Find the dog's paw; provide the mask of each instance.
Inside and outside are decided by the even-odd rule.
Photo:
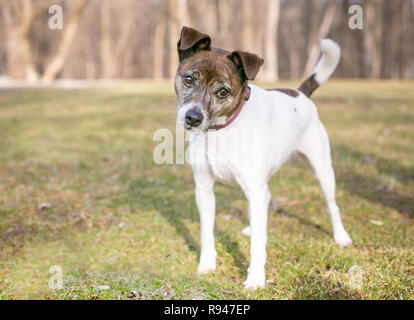
[[[214,252],[208,255],[206,254],[201,256],[200,262],[198,267],[197,272],[199,274],[206,274],[210,272],[215,271],[216,267],[216,258],[217,254]]]
[[[246,236],[250,236],[250,226],[248,226],[242,230],[241,233]]]
[[[265,282],[266,284],[264,269],[263,271],[257,272],[253,272],[249,271],[247,279],[243,283],[245,289],[251,290],[255,290],[261,288],[265,288]]]
[[[255,290],[265,288],[265,280],[259,279],[253,279],[250,277],[248,277],[243,283],[245,289],[248,290]]]
[[[216,267],[215,262],[213,266],[213,264],[207,265],[208,264],[199,265],[197,270],[197,274],[201,275],[210,273],[211,272],[215,271]]]
[[[340,232],[336,232],[334,235],[334,239],[337,244],[342,247],[348,247],[352,245],[352,240],[348,234],[345,230],[341,230]]]

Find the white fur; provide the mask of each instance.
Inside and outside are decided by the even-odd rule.
[[[315,74],[315,79],[320,85],[327,81],[336,68],[337,65],[340,59],[340,48],[337,43],[329,39],[324,39],[320,41],[320,48],[322,53],[322,57],[312,72]]]
[[[263,288],[265,284],[265,273],[268,205],[271,197],[267,184],[269,179],[285,162],[293,152],[300,152],[309,159],[326,200],[328,213],[332,224],[334,240],[341,246],[348,246],[353,242],[343,227],[339,210],[335,200],[335,181],[330,154],[330,147],[327,133],[319,119],[317,110],[313,102],[303,94],[293,97],[278,91],[268,91],[250,84],[251,95],[236,119],[228,127],[212,132],[199,131],[191,134],[189,154],[194,175],[196,200],[201,222],[201,251],[198,273],[205,273],[216,269],[216,253],[214,241],[215,200],[213,188],[215,181],[239,185],[247,198],[250,225],[242,231],[251,238],[250,263],[247,279],[244,284],[247,289]],[[324,40],[321,45],[324,55],[316,70],[319,81],[323,82],[332,72],[338,61],[337,45],[329,40]]]

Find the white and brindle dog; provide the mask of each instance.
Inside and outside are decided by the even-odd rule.
[[[202,274],[216,269],[216,253],[214,239],[215,199],[213,187],[215,181],[230,184],[239,184],[248,201],[249,226],[241,232],[251,237],[250,262],[247,279],[244,283],[245,288],[252,289],[265,287],[265,273],[268,205],[271,197],[267,184],[269,179],[295,151],[307,156],[327,202],[327,209],[332,224],[334,241],[341,246],[348,246],[353,243],[342,223],[339,209],[335,200],[335,178],[331,162],[330,147],[327,133],[319,118],[315,105],[309,98],[312,92],[329,78],[337,66],[340,56],[340,47],[330,39],[321,40],[322,57],[309,78],[303,82],[299,89],[284,89],[266,90],[253,85],[248,85],[248,80],[253,80],[264,61],[255,54],[239,51],[232,52],[211,46],[211,40],[209,36],[187,27],[183,27],[178,44],[179,65],[175,79],[175,89],[179,99],[177,120],[191,135],[189,151],[195,182],[195,195],[201,223],[201,250],[198,273]],[[231,130],[237,132],[250,133],[257,138],[240,142],[240,135],[228,135]],[[238,145],[249,151],[240,156],[235,156],[233,145]],[[215,145],[212,149],[206,142],[214,132]]]

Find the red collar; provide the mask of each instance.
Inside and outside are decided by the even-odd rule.
[[[239,106],[235,112],[231,117],[226,123],[221,125],[216,125],[210,126],[209,125],[208,130],[218,130],[226,127],[232,123],[237,117],[241,111],[246,101],[250,98],[251,90],[249,86],[247,86],[245,92],[244,98],[241,102]]]

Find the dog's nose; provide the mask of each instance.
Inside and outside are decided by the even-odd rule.
[[[196,127],[200,125],[203,119],[203,117],[202,113],[193,110],[189,110],[186,112],[185,119],[186,124],[192,127]]]

